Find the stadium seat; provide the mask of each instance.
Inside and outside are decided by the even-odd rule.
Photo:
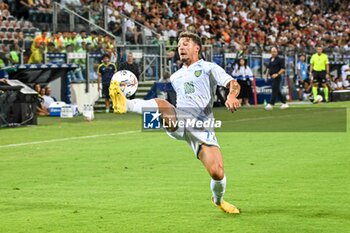
[[[16,18],[12,16],[8,16],[7,19],[9,21],[16,21]]]
[[[37,29],[35,28],[30,28],[29,31],[30,34],[35,34],[37,31]]]

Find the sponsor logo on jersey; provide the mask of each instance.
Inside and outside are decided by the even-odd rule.
[[[191,94],[195,92],[195,90],[194,86],[193,81],[189,81],[191,82],[185,82],[184,84],[184,88],[185,94]]]

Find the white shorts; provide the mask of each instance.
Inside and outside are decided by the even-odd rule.
[[[173,132],[166,130],[167,133],[171,138],[179,140],[185,140],[189,145],[192,149],[198,159],[198,155],[201,145],[204,144],[210,146],[215,146],[220,148],[216,138],[215,133],[213,129],[210,130],[204,129],[182,128],[178,128],[177,130]],[[176,109],[177,114],[181,112],[182,114],[181,110]]]

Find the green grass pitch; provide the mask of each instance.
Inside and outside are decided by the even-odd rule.
[[[225,198],[241,208],[242,214],[238,216],[226,215],[210,203],[211,194],[209,186],[210,178],[185,142],[173,140],[163,132],[140,132],[141,124],[140,116],[132,114],[117,116],[113,114],[96,114],[96,120],[85,123],[81,117],[71,119],[39,118],[39,125],[12,129],[0,129],[0,233],[38,232],[94,232],[141,233],[152,232],[197,233],[228,232],[245,233],[328,232],[341,233],[350,232],[350,187],[350,151],[349,114],[350,102],[312,105],[311,108],[347,107],[346,132],[316,132],[320,127],[312,124],[304,125],[304,119],[297,124],[303,128],[310,126],[313,132],[291,132],[294,127],[278,129],[284,132],[266,132],[257,126],[279,122],[287,126],[292,119],[300,119],[300,115],[292,115],[294,107],[284,111],[277,109],[267,113],[261,108],[254,111],[244,108],[231,115],[233,120],[251,118],[232,123],[237,132],[217,132],[217,138],[222,148],[228,185]],[[324,118],[324,127],[337,124],[333,118],[334,114]],[[215,113],[218,120],[225,110],[218,108]],[[315,114],[313,122],[318,122],[324,114]],[[252,127],[246,133],[244,124],[256,127],[256,133]],[[273,118],[281,113],[290,115]]]

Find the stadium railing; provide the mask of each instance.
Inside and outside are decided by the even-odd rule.
[[[96,31],[98,34],[102,34],[111,36],[113,38],[120,39],[104,28],[103,25],[99,22],[94,21],[90,15],[91,11],[88,11],[88,17],[84,17],[84,16],[72,10],[71,10],[56,2],[54,2],[53,7],[53,11],[52,24],[49,29],[54,32],[61,31],[61,32],[66,31],[74,31],[79,32],[83,30],[89,33],[92,31]]]

